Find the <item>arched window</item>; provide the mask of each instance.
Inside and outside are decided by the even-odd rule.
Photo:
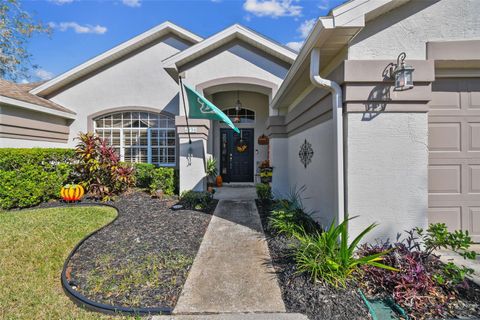
[[[136,112],[119,112],[106,115],[94,119],[94,130],[101,138],[105,139],[116,149],[120,156],[121,161],[151,163],[160,166],[174,166],[176,161],[176,134],[174,118],[161,113],[143,112]]]
[[[235,108],[228,108],[230,109],[221,110],[235,123],[254,123],[255,121],[255,112],[248,109],[243,108],[237,111],[237,109]]]

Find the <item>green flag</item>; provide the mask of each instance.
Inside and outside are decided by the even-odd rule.
[[[206,119],[222,121],[238,133],[240,133],[239,129],[235,126],[228,116],[226,115],[218,108],[198,93],[195,90],[184,84],[187,93],[189,108],[189,117],[193,119]]]

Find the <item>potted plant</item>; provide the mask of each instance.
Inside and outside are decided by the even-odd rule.
[[[260,178],[262,183],[268,183],[272,182],[273,169],[274,168],[270,166],[270,164],[269,160],[264,160],[260,165]]]
[[[207,187],[207,191],[211,193],[213,192],[213,189],[216,177],[218,172],[217,169],[217,163],[216,158],[212,157],[207,160],[206,167]]]

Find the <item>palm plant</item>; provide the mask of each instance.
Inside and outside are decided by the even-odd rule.
[[[213,183],[216,177],[218,172],[217,169],[217,162],[215,158],[213,157],[211,157],[207,160],[206,165],[206,173],[207,179],[209,183]]]
[[[348,222],[353,218],[346,219],[336,227],[334,220],[329,228],[323,232],[308,233],[308,232],[295,233],[296,238],[299,240],[299,245],[296,251],[295,258],[299,272],[306,272],[310,274],[312,280],[317,281],[323,280],[328,283],[336,287],[339,285],[345,287],[348,280],[360,265],[368,265],[393,271],[399,271],[394,268],[381,263],[385,254],[389,252],[388,250],[378,253],[361,257],[357,257],[354,251],[364,236],[378,225],[372,224],[360,233],[349,245],[348,242]]]

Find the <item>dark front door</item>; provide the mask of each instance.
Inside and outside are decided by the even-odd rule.
[[[221,145],[220,147],[221,157],[220,168],[222,177],[225,182],[253,182],[254,176],[254,170],[253,166],[254,158],[254,129],[241,129],[241,134],[236,133],[231,129],[221,129],[220,133],[221,137],[220,141]]]

